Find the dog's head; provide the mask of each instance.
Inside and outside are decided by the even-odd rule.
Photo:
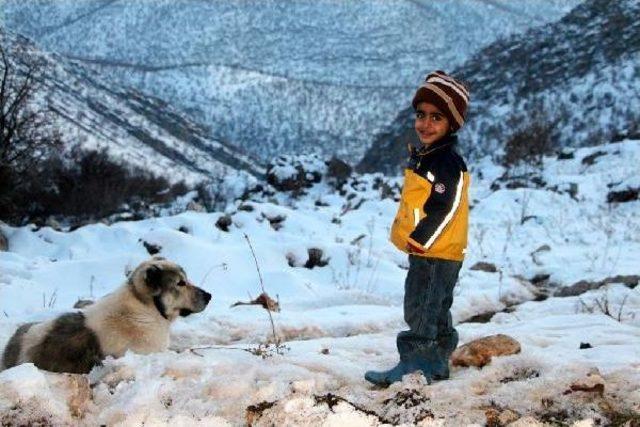
[[[134,293],[141,301],[154,305],[163,317],[171,321],[180,316],[187,316],[193,313],[203,311],[211,299],[211,294],[195,286],[188,280],[185,272],[179,265],[160,257],[155,257],[142,263],[130,274],[128,282]]]

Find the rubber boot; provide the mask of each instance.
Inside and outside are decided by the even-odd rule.
[[[457,331],[454,329],[450,335],[439,339],[437,352],[438,356],[436,361],[434,363],[432,372],[433,380],[444,380],[449,378],[449,360],[451,355],[457,346],[459,340]]]
[[[421,372],[429,384],[431,384],[433,376],[432,371],[433,367],[432,366],[433,362],[428,360],[420,355],[412,355],[410,356],[401,356],[400,362],[394,367],[385,371],[367,371],[365,374],[365,379],[377,386],[386,387],[395,382],[402,381],[403,376],[420,370]]]
[[[377,386],[383,387],[387,387],[394,382],[401,381],[403,376],[408,373],[409,367],[404,363],[401,360],[396,366],[388,370],[384,371],[374,371],[370,370],[365,372],[364,378],[371,383]]]
[[[429,384],[432,382],[434,369],[438,362],[438,344],[436,340],[429,340],[419,336],[410,331],[401,331],[397,336],[396,343],[398,352],[400,356],[400,362],[392,368],[386,371],[369,371],[365,373],[365,379],[377,385],[386,386],[397,381],[401,381],[404,375],[418,371],[421,371],[423,375]]]

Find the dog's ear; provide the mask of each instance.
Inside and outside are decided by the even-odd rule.
[[[151,288],[155,290],[160,289],[162,284],[163,270],[159,266],[155,265],[151,265],[146,271],[146,275],[145,280],[146,284]]]

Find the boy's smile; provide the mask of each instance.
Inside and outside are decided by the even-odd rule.
[[[435,105],[425,102],[421,102],[416,106],[415,115],[415,129],[419,139],[423,145],[429,145],[437,141],[443,137],[449,132],[450,126],[448,119]]]

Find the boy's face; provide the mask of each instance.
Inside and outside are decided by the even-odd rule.
[[[423,145],[427,146],[437,141],[443,137],[449,132],[450,126],[449,122],[445,115],[434,105],[426,102],[421,102],[416,106],[415,119],[415,129],[419,139]]]

